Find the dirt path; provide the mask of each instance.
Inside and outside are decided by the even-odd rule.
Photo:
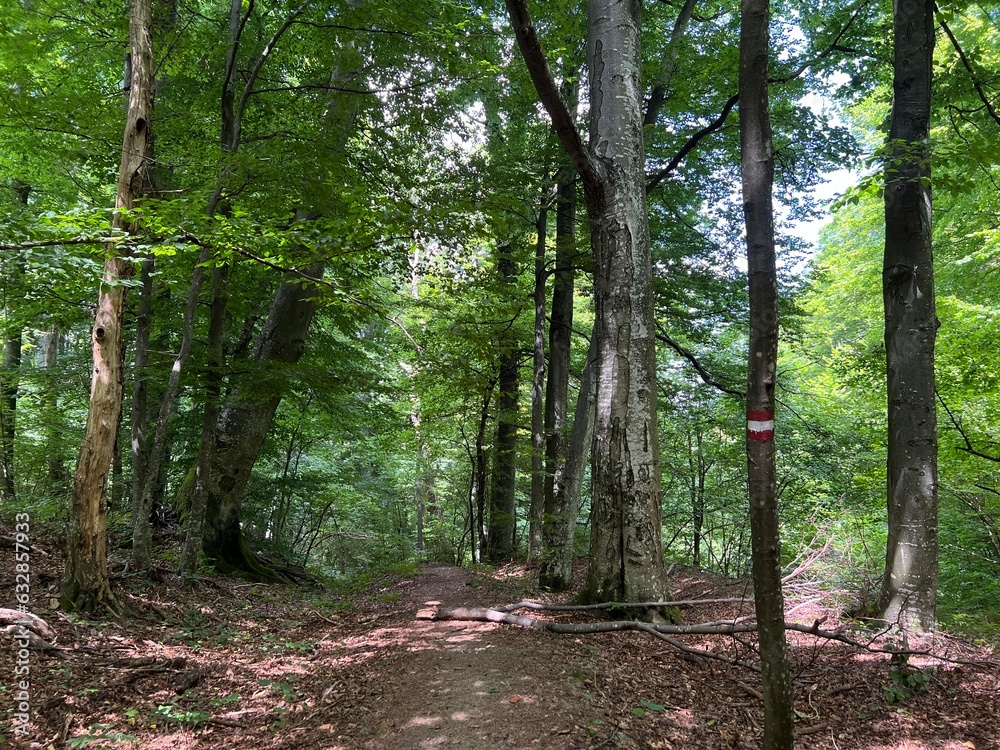
[[[553,748],[570,747],[566,737],[572,726],[571,710],[580,699],[560,659],[552,659],[553,638],[545,634],[502,630],[490,623],[444,622],[413,619],[399,627],[386,628],[372,633],[373,640],[389,639],[398,642],[407,654],[400,660],[397,678],[383,696],[379,722],[373,727],[375,736],[365,747],[392,750],[423,748]],[[428,566],[404,597],[414,619],[418,610],[426,607],[474,605],[482,598],[470,584],[468,572],[449,566]]]
[[[204,577],[199,589],[123,576],[118,593],[135,609],[134,617],[87,622],[46,611],[60,651],[31,655],[32,723],[30,737],[15,737],[0,720],[0,748],[114,747],[123,750],[410,750],[424,748],[516,748],[609,750],[755,750],[761,746],[761,709],[755,672],[688,655],[638,633],[606,633],[577,637],[485,623],[417,620],[417,610],[435,606],[486,606],[539,597],[532,569],[511,565],[473,582],[467,570],[430,564],[415,575],[374,576],[362,586],[333,595],[300,587],[256,584],[223,577]],[[909,668],[931,676],[927,688],[889,703],[885,694],[894,674],[889,657],[795,634],[789,639],[801,750],[1000,750],[1000,675],[994,650],[944,635],[928,644],[949,659],[912,658]],[[677,599],[717,599],[746,595],[746,584],[682,567],[670,579]],[[827,628],[841,627],[836,608],[823,606],[808,588],[787,604],[805,624],[825,617]],[[704,636],[685,639],[690,645],[753,662],[753,640]],[[684,613],[688,622],[729,620],[747,614],[746,606],[720,603]],[[0,717],[11,708],[5,675],[14,674],[14,649],[0,648]],[[38,556],[38,592],[58,585],[58,554]],[[13,586],[13,555],[0,555],[0,582]],[[563,621],[585,619],[582,613],[545,613]]]

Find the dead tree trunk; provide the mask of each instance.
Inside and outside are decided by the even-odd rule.
[[[124,388],[122,330],[126,281],[134,274],[131,261],[118,245],[112,244],[107,247],[102,286],[92,331],[93,371],[90,400],[84,436],[76,471],[67,541],[67,559],[63,582],[63,606],[68,609],[94,610],[103,607],[118,608],[108,580],[106,548],[107,481],[121,413]],[[148,188],[147,178],[148,158],[152,141],[150,124],[153,112],[153,72],[150,0],[132,0],[129,16],[130,36],[130,64],[128,113],[124,135],[113,227],[133,234],[137,229],[129,212]]]

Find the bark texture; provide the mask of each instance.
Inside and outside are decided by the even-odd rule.
[[[641,100],[641,0],[588,0],[588,58],[590,74],[590,139],[586,148],[553,80],[524,0],[507,0],[507,9],[526,66],[556,132],[582,179],[587,203],[594,262],[597,403],[592,458],[593,487],[590,574],[583,596],[594,600],[650,601],[665,598],[666,591],[661,525],[661,485],[656,414],[655,352],[649,235],[645,195]]]
[[[747,391],[747,449],[755,611],[758,622],[764,705],[764,746],[765,750],[791,750],[794,742],[792,693],[785,637],[775,465],[774,416],[778,331],[778,302],[772,200],[774,165],[768,100],[769,0],[742,0],[740,51],[740,120],[742,188],[747,241],[750,306],[750,326]]]
[[[541,555],[545,480],[544,467],[545,436],[544,431],[544,395],[546,372],[545,323],[546,317],[546,281],[547,277],[545,265],[548,216],[548,197],[544,190],[536,224],[536,246],[534,262],[534,287],[533,292],[534,314],[531,401],[531,483],[529,513],[528,559],[534,561]]]
[[[515,550],[516,518],[516,460],[519,360],[518,342],[508,328],[502,336],[497,406],[497,428],[490,496],[490,507],[486,557],[489,562],[500,562],[512,558]],[[509,288],[516,278],[511,245],[502,242],[498,247],[498,270],[505,288]]]
[[[107,480],[120,419],[124,389],[122,331],[125,291],[122,283],[133,275],[132,263],[116,245],[108,246],[101,289],[92,332],[93,369],[91,392],[84,438],[77,465],[67,540],[67,558],[63,581],[63,607],[90,610],[117,606],[108,579],[106,548]],[[137,229],[129,212],[148,188],[147,172],[152,140],[150,124],[153,111],[153,78],[150,0],[132,0],[130,14],[131,75],[129,79],[129,96],[113,226],[131,234]]]
[[[3,314],[4,331],[0,361],[0,502],[12,502],[16,496],[14,453],[16,434],[16,420],[20,370],[22,354],[22,330],[20,322],[11,323],[13,304],[11,287],[16,285],[24,270],[23,255],[3,260],[0,264],[3,276]],[[20,204],[27,206],[31,192],[31,186],[15,180],[12,187]]]
[[[262,575],[268,574],[248,555],[241,532],[239,511],[250,474],[287,385],[287,366],[296,364],[304,352],[307,332],[316,308],[317,286],[299,279],[282,282],[254,351],[255,372],[233,393],[220,416],[214,443],[207,456],[199,455],[199,467],[204,466],[206,509],[203,545],[204,552],[224,568],[245,570]],[[322,275],[323,265],[315,265],[305,272],[308,277],[317,278]]]
[[[933,46],[935,42],[932,0],[894,1],[894,68],[893,97],[884,190],[886,230],[883,275],[887,371],[888,433],[887,480],[888,535],[885,573],[878,608],[880,617],[908,628],[934,629],[936,617],[937,559],[937,437],[934,360],[937,324],[933,272],[929,147],[928,149]]]
[[[589,190],[587,196],[594,258],[595,334],[597,341],[597,399],[592,460],[592,528],[589,576],[585,596],[592,600],[646,601],[667,598],[661,530],[661,480],[656,412],[655,352],[649,235],[644,182],[640,69],[641,1],[591,0],[588,4],[588,54],[591,74],[590,157],[600,177],[600,190]]]
[[[546,521],[543,531],[544,554],[540,570],[540,585],[554,591],[566,590],[572,585],[576,522],[580,506],[584,475],[592,444],[595,415],[596,393],[595,371],[596,367],[596,342],[592,336],[585,366],[582,374],[565,467],[552,495],[553,505],[546,507]]]
[[[195,472],[192,496],[188,514],[185,538],[179,562],[179,571],[182,576],[197,572],[204,539],[204,528],[208,495],[208,477],[213,464],[222,397],[222,369],[225,325],[228,296],[228,266],[218,266],[213,270],[212,301],[208,333],[207,352],[208,360],[205,368],[203,386],[206,400],[203,414],[201,438]]]
[[[155,262],[153,258],[147,258],[142,261],[140,268],[140,298],[136,309],[135,344],[131,414],[132,503],[133,511],[141,501],[142,491],[144,485],[148,454],[147,430],[148,426],[148,363],[150,346],[151,317],[153,297],[153,273]],[[149,523],[149,514],[148,509],[144,520]]]
[[[552,309],[549,332],[549,366],[545,404],[545,468],[543,537],[559,545],[556,549],[545,548],[539,575],[539,585],[554,591],[564,590],[571,581],[566,581],[564,565],[557,564],[565,559],[563,547],[568,539],[564,532],[569,510],[564,495],[566,462],[570,439],[567,429],[568,413],[570,361],[574,298],[574,264],[576,260],[576,197],[573,175],[565,172],[557,184],[556,251]]]

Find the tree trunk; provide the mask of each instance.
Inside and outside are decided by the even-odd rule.
[[[24,257],[19,255],[9,267],[7,262],[3,262],[4,282],[4,332],[0,362],[0,502],[12,502],[16,496],[14,457],[16,434],[16,417],[22,349],[22,327],[19,321],[12,325],[11,321],[13,310],[10,287],[15,286],[24,270]],[[12,186],[22,206],[27,206],[30,197],[31,186],[16,180]]]
[[[565,486],[565,475],[570,437],[567,430],[570,359],[573,318],[574,268],[577,258],[575,230],[576,220],[576,195],[572,174],[563,173],[557,187],[556,255],[549,343],[549,371],[546,390],[545,415],[546,450],[545,455],[545,509],[543,525],[554,524],[558,529],[543,530],[543,536],[556,540],[559,547],[564,547],[564,528],[568,520],[565,498],[559,496]],[[558,565],[552,571],[549,562],[561,559],[560,550],[550,551],[546,549],[543,554],[545,560],[540,571],[540,585],[557,591],[565,588],[564,566]]]
[[[146,473],[148,454],[147,430],[148,426],[148,362],[150,347],[151,318],[153,295],[153,273],[155,260],[151,257],[143,260],[140,267],[140,295],[136,313],[135,344],[131,420],[132,501],[133,515],[141,500]],[[148,509],[143,519],[149,524],[149,514]]]
[[[152,527],[150,518],[155,490],[159,479],[161,463],[166,447],[168,425],[179,393],[181,376],[190,354],[194,331],[194,319],[204,274],[203,265],[208,258],[208,248],[203,248],[197,259],[183,317],[180,348],[173,364],[165,391],[162,398],[152,441],[144,461],[142,485],[139,494],[133,494],[133,562],[137,571],[147,571],[151,563],[150,553]]]
[[[752,554],[752,570],[763,683],[764,725],[763,747],[767,750],[790,750],[793,746],[793,703],[785,637],[778,508],[775,476],[774,399],[778,345],[778,303],[772,200],[774,162],[768,99],[769,0],[742,0],[740,51],[740,122],[742,190],[747,242],[750,312],[747,395],[747,450]]]
[[[706,477],[709,467],[705,462],[703,447],[703,436],[700,428],[695,428],[694,440],[689,429],[688,436],[689,468],[689,481],[692,510],[692,526],[693,530],[692,553],[692,565],[697,568],[701,566],[701,545],[704,522],[705,502],[705,489]]]
[[[597,409],[592,460],[593,497],[590,566],[585,598],[592,600],[654,601],[667,596],[661,528],[661,482],[656,411],[655,351],[649,235],[644,182],[640,69],[641,1],[591,0],[588,5],[588,52],[591,74],[590,156],[601,181],[596,187],[585,181],[594,254],[595,335],[597,340]]]
[[[935,34],[932,0],[907,3],[894,2],[894,90],[889,137],[890,154],[885,169],[885,212],[886,230],[883,275],[888,416],[887,495],[888,535],[885,571],[878,609],[882,618],[909,628],[934,629],[936,616],[937,560],[937,438],[934,357],[937,324],[933,273],[929,139],[932,62]]]
[[[122,328],[126,287],[122,283],[133,275],[132,261],[121,255],[116,245],[109,245],[92,335],[94,364],[90,400],[84,437],[77,465],[67,543],[67,559],[63,582],[63,607],[91,610],[103,607],[118,608],[108,580],[106,549],[107,480],[120,418],[124,389]],[[131,62],[127,119],[124,135],[113,227],[133,234],[137,228],[128,213],[148,188],[147,177],[148,156],[152,141],[150,123],[153,110],[153,79],[150,0],[132,0],[129,13]]]
[[[244,570],[266,576],[267,572],[248,555],[241,532],[239,512],[247,482],[287,385],[286,365],[296,364],[304,351],[307,332],[316,307],[317,285],[296,279],[285,281],[279,289],[254,353],[257,372],[234,392],[220,416],[214,445],[208,456],[199,455],[199,464],[204,466],[206,509],[203,548],[207,555],[221,564],[222,569]],[[306,269],[307,276],[318,279],[322,274],[322,264]]]
[[[508,330],[501,345],[500,366],[498,385],[499,391],[497,402],[497,429],[493,465],[493,474],[489,496],[489,519],[486,552],[486,560],[495,563],[513,558],[516,529],[516,447],[519,367],[517,342]],[[502,243],[498,248],[498,268],[504,287],[509,288],[516,279],[511,246]]]
[[[533,292],[534,316],[531,400],[531,490],[529,512],[528,559],[532,562],[539,557],[542,547],[542,533],[545,483],[544,466],[545,435],[544,430],[544,394],[546,371],[545,331],[546,309],[546,275],[545,263],[548,214],[548,195],[544,189],[536,225],[536,246],[534,264],[534,288]]]
[[[208,333],[207,352],[208,360],[205,367],[203,387],[205,399],[200,446],[195,469],[191,501],[188,511],[187,526],[179,564],[179,574],[188,575],[197,572],[204,538],[204,525],[208,498],[207,477],[213,462],[222,396],[222,372],[224,337],[227,301],[228,266],[218,266],[213,270],[212,285],[212,302]]]
[[[53,326],[46,332],[40,345],[41,353],[41,367],[48,370],[41,396],[41,409],[44,419],[44,435],[47,457],[47,478],[50,490],[54,495],[64,491],[64,484],[68,478],[62,461],[59,438],[61,434],[58,401],[60,389],[52,370],[57,365],[60,334],[58,327]]]
[[[16,414],[18,395],[18,379],[21,361],[22,333],[18,324],[15,331],[8,331],[3,341],[0,359],[0,502],[10,502],[15,499],[14,462],[14,449],[16,434]]]
[[[579,511],[584,476],[593,437],[596,399],[596,340],[592,337],[585,366],[582,375],[565,468],[562,472],[552,494],[552,505],[546,504],[545,513],[546,524],[543,528],[544,555],[540,570],[540,586],[553,591],[564,591],[572,585],[576,522]]]
[[[470,548],[473,564],[482,561],[486,545],[485,526],[484,520],[486,511],[487,456],[485,446],[485,438],[489,415],[489,408],[495,382],[491,382],[483,395],[474,446],[470,448],[466,441],[471,467],[471,474],[469,500]]]
[[[588,0],[588,55],[590,74],[590,139],[586,148],[552,78],[523,0],[507,0],[507,9],[531,78],[553,122],[553,128],[582,178],[587,204],[594,258],[595,330],[597,341],[597,406],[593,452],[593,487],[590,574],[583,596],[593,600],[646,601],[662,599],[666,594],[661,525],[661,483],[656,412],[655,354],[649,233],[646,204],[641,105],[641,0]]]

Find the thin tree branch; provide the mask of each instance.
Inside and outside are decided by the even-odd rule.
[[[557,634],[589,634],[607,632],[638,631],[668,635],[733,635],[758,632],[758,625],[750,622],[736,622],[732,621],[686,625],[651,623],[626,620],[600,621],[585,623],[565,623],[519,616],[493,608],[478,607],[472,608],[460,607],[435,611],[432,618],[437,621],[454,620],[467,620],[503,623],[533,629],[545,630]],[[784,630],[815,636],[824,640],[840,642],[870,653],[925,656],[951,663],[975,666],[1000,666],[1000,662],[988,660],[975,661],[952,658],[923,649],[903,649],[873,646],[876,639],[886,631],[879,633],[867,642],[856,640],[839,632],[820,629],[823,620],[817,620],[811,625],[785,621]]]
[[[975,448],[968,435],[957,418],[946,403],[940,393],[936,391],[937,398],[946,412],[951,422],[962,438],[965,443],[965,447],[959,447],[959,449],[970,454],[993,462],[1000,463],[1000,457],[983,453]]]
[[[690,362],[695,368],[704,382],[709,385],[725,393],[744,399],[746,398],[745,392],[739,390],[726,385],[715,379],[704,367],[693,353],[672,339],[658,324],[656,338],[665,343]]]
[[[722,128],[739,99],[739,94],[734,94],[726,103],[720,115],[710,123],[693,134],[666,166],[661,170],[649,178],[646,187],[647,195],[654,189],[672,172],[678,167],[683,160],[704,138]]]
[[[10,243],[0,244],[0,251],[7,251],[66,245],[109,244],[125,240],[126,236],[112,236],[110,237],[79,238],[72,238],[28,241],[16,243]]]
[[[981,81],[974,71],[970,61],[946,21],[942,18],[940,22],[941,27],[945,32],[959,56],[960,60],[967,71],[978,96],[985,106],[992,119],[1000,126],[1000,116],[987,96]]]
[[[509,605],[492,608],[497,611],[508,613],[521,609],[526,609],[550,611],[587,611],[603,609],[632,608],[645,608],[692,607],[725,603],[752,603],[753,599],[741,598],[722,598],[720,599],[705,599],[651,602],[606,602],[594,604],[580,605],[554,604],[524,601]]]
[[[738,92],[728,100],[717,118],[707,125],[693,134],[666,166],[648,179],[646,189],[647,195],[678,167],[683,160],[704,138],[722,128],[739,99]],[[807,69],[833,52],[841,50],[839,42],[853,24],[870,0],[863,0],[854,11],[845,25],[830,44],[821,52],[802,63],[789,75],[768,80],[768,84],[781,84],[790,82],[801,76]]]

